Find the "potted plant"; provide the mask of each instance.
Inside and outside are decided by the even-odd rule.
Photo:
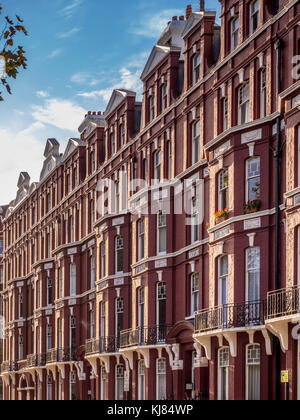
[[[215,218],[216,224],[219,224],[223,222],[228,219],[229,213],[227,209],[225,208],[226,209],[222,209],[216,212],[214,216]]]
[[[254,213],[259,211],[261,206],[261,200],[259,199],[254,199],[256,200],[249,201],[246,203],[244,203],[244,214],[249,214]]]

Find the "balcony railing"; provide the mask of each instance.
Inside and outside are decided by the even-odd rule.
[[[52,349],[47,352],[46,357],[46,364],[57,363],[66,363],[70,362],[75,361],[77,360],[76,355],[77,349],[75,348],[65,348],[63,349]]]
[[[1,366],[1,373],[13,372],[17,372],[19,370],[17,362],[7,361],[8,362],[3,362]]]
[[[91,339],[86,341],[86,355],[97,354],[113,353],[117,353],[119,351],[120,345],[120,338],[118,337],[112,336],[110,337],[102,337],[99,339]]]
[[[228,304],[200,311],[195,314],[195,334],[212,330],[239,328],[263,325],[267,314],[267,300],[262,301],[256,301],[239,304]]]
[[[44,354],[33,354],[27,356],[27,368],[38,367],[42,367],[46,365],[46,355]]]
[[[172,326],[165,325],[160,326],[146,327],[126,330],[121,332],[120,339],[120,348],[124,348],[136,346],[148,346],[160,344],[165,344],[166,342],[167,336]]]
[[[295,286],[290,288],[274,291],[268,293],[268,311],[267,318],[270,319],[297,314],[300,314],[300,286]]]

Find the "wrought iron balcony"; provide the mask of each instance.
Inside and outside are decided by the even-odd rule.
[[[271,319],[299,314],[300,314],[300,286],[295,286],[290,288],[279,290],[274,291],[268,293],[268,311],[267,318]]]
[[[42,367],[46,365],[46,355],[44,354],[33,354],[27,356],[27,368],[38,367]]]
[[[167,339],[167,335],[171,328],[171,326],[165,325],[160,326],[148,327],[133,329],[125,330],[121,332],[120,337],[120,348],[125,348],[137,346],[149,346],[154,345],[165,344]]]
[[[77,360],[76,356],[77,348],[66,348],[62,349],[52,349],[47,352],[46,357],[46,364],[61,363],[66,363],[70,362],[75,361]]]
[[[8,362],[3,362],[1,366],[1,373],[16,372],[19,370],[18,364],[17,362],[7,361]]]
[[[112,353],[116,353],[119,351],[120,345],[120,337],[110,336],[112,337],[102,337],[99,339],[91,339],[86,341],[86,355],[99,354]]]
[[[208,309],[196,312],[195,317],[195,334],[213,330],[223,330],[227,329],[249,327],[263,325],[267,314],[267,300],[262,301],[256,301],[237,304],[231,304],[223,305]]]

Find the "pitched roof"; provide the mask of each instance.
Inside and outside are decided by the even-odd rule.
[[[104,114],[106,117],[112,113],[124,99],[128,96],[135,97],[136,93],[135,92],[123,89],[115,89],[112,94]]]

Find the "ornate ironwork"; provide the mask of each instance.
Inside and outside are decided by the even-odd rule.
[[[46,362],[47,364],[54,363],[66,363],[74,361],[78,360],[77,359],[76,355],[77,351],[77,348],[63,348],[59,349],[53,349],[48,351],[46,355]]]
[[[147,327],[122,331],[120,335],[120,347],[123,348],[135,346],[147,346],[161,344],[165,344],[166,342],[167,336],[172,326],[166,325],[161,325],[159,326]]]
[[[195,314],[195,333],[198,333],[206,331],[219,329],[221,330],[234,328],[238,328],[263,325],[267,314],[267,300],[262,301],[256,301],[237,304],[230,304],[218,306],[210,309],[199,311]]]
[[[268,293],[268,313],[267,315],[268,319],[276,318],[284,316],[288,316],[300,313],[300,286],[295,286],[290,288],[274,291]]]
[[[17,372],[19,369],[18,363],[13,361],[6,361],[8,362],[3,362],[1,366],[1,373],[13,372]]]
[[[87,340],[86,345],[86,355],[97,354],[114,353],[118,353],[120,346],[120,337],[111,336],[109,337],[102,337],[99,339],[95,339]]]
[[[35,367],[42,367],[46,365],[46,354],[34,354],[32,355],[28,355],[27,358],[27,366],[28,368]]]

